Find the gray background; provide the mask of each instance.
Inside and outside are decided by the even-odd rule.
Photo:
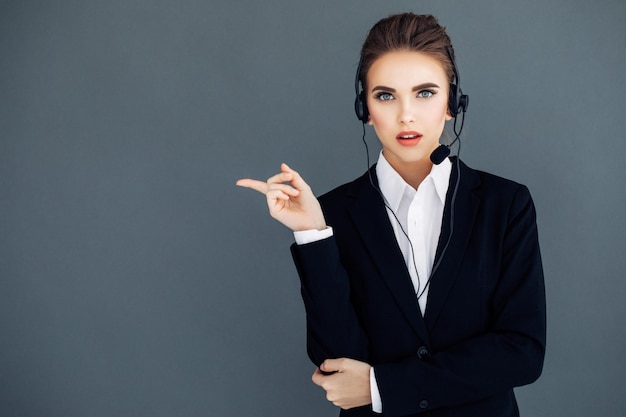
[[[626,407],[624,236],[625,69],[626,4],[623,0],[441,1],[288,0],[260,1],[66,1],[0,1],[0,416],[320,416],[337,414],[309,379],[313,369],[305,354],[305,324],[297,277],[288,250],[292,234],[268,217],[262,196],[233,186],[240,176],[267,178],[285,161],[300,171],[319,194],[362,173],[366,164],[360,125],[353,113],[353,78],[361,43],[371,24],[388,14],[408,10],[435,14],[448,29],[456,48],[464,91],[472,96],[464,133],[463,157],[469,165],[528,184],[536,202],[549,302],[549,343],[544,373],[536,384],[517,390],[524,416],[622,416]],[[368,142],[376,149],[376,137],[368,130]]]

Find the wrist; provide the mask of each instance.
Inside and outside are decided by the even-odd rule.
[[[325,222],[325,219],[323,219],[319,221],[315,221],[309,224],[303,224],[300,226],[292,229],[293,232],[320,231],[323,231],[329,228]]]
[[[317,224],[315,228],[314,229],[318,231],[322,231],[327,229],[328,227],[325,222],[323,222],[318,224]]]

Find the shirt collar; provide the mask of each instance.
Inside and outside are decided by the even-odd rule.
[[[381,151],[378,160],[376,167],[376,172],[381,192],[387,201],[387,203],[393,210],[397,210],[404,193],[407,193],[412,196],[417,192],[408,184],[403,179],[388,162]],[[444,206],[448,189],[451,170],[451,162],[447,157],[440,165],[433,164],[431,171],[423,182],[430,181],[434,184],[437,195]]]

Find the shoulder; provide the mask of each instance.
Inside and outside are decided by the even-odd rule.
[[[323,207],[325,206],[346,204],[354,200],[360,193],[363,189],[363,187],[371,186],[370,181],[377,183],[377,180],[375,176],[375,164],[372,168],[359,177],[351,181],[338,186],[331,190],[319,196],[319,200]]]
[[[478,198],[483,211],[499,217],[500,215],[510,218],[511,216],[515,217],[519,212],[527,212],[534,217],[534,205],[529,189],[524,184],[487,172],[470,168],[461,161],[460,163],[461,169],[461,187],[468,187],[472,188],[472,194]]]
[[[460,160],[461,184],[473,186],[475,193],[484,198],[503,199],[509,200],[517,195],[526,195],[530,197],[529,189],[524,185],[513,180],[509,179],[484,171],[471,168]]]
[[[345,220],[355,205],[361,205],[369,207],[373,209],[379,202],[380,198],[371,183],[377,184],[377,180],[375,174],[375,165],[359,177],[347,183],[340,185],[328,192],[322,195],[318,198],[324,214],[328,221],[337,224]]]

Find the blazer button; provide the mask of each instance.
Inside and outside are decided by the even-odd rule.
[[[420,400],[419,406],[420,408],[425,409],[429,406],[429,402],[426,400],[422,400],[421,402]]]
[[[424,346],[423,346],[419,348],[417,352],[418,358],[423,359],[427,358],[430,354],[428,348],[427,348]]]

